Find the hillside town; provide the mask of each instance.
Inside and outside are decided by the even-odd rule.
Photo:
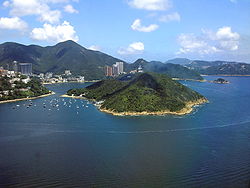
[[[128,73],[124,71],[124,63],[122,62],[117,62],[111,66],[105,66],[105,76],[108,77],[116,77],[120,75],[120,74],[124,74]],[[136,73],[142,73],[143,71],[143,69],[141,65],[139,65],[137,69],[129,71],[129,73],[135,74]]]
[[[30,63],[19,63],[15,61],[13,61],[13,63],[7,66],[7,68],[0,67],[0,76],[3,77],[7,76],[5,77],[16,79],[21,75],[25,75],[26,77],[27,78],[21,81],[26,82],[28,82],[32,76],[33,77],[40,79],[43,84],[63,83],[68,82],[83,82],[85,81],[84,76],[73,76],[70,70],[65,70],[63,74],[55,74],[51,72],[37,74],[33,73],[32,64]]]
[[[22,81],[26,83],[31,79],[29,78],[34,77],[40,79],[43,84],[63,83],[70,82],[84,82],[86,81],[84,76],[82,75],[72,75],[74,74],[70,70],[66,70],[61,74],[56,74],[52,72],[40,73],[38,74],[34,73],[32,63],[20,63],[16,61],[12,61],[14,62],[8,64],[4,69],[4,67],[0,67],[0,76],[2,77],[6,77],[14,79],[12,80],[18,79],[20,75],[25,75],[27,79],[22,79]],[[108,77],[116,77],[122,74],[128,73],[124,71],[124,63],[122,62],[117,62],[111,66],[105,66],[103,71],[105,76]],[[141,65],[140,65],[134,70],[127,72],[132,74],[139,73],[137,72],[142,73],[143,69]]]

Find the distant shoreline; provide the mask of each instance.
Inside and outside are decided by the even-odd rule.
[[[46,97],[52,95],[56,94],[54,93],[56,92],[50,92],[50,93],[42,95],[35,97],[26,98],[14,99],[10,100],[0,101],[0,104],[7,103],[15,102],[20,101],[29,100],[33,100],[39,98]]]
[[[190,79],[174,78],[172,78],[172,80],[181,81],[189,81],[202,82],[206,82],[206,80],[202,80]]]
[[[200,75],[203,76],[219,76],[232,77],[250,77],[250,75],[232,75],[222,74],[218,74],[216,75]]]
[[[61,97],[72,98],[79,99],[90,100],[85,97],[77,96],[72,96],[65,94],[60,96]],[[93,99],[93,101],[94,101],[94,100]]]
[[[168,110],[166,111],[148,112],[147,111],[141,112],[116,112],[106,109],[100,107],[100,105],[94,105],[102,112],[103,112],[117,116],[138,116],[151,115],[155,115],[160,116],[169,114],[172,115],[184,115],[189,114],[193,111],[193,107],[196,105],[199,105],[210,102],[205,98],[195,101],[187,102],[186,105],[187,106],[179,111],[173,112],[172,112]],[[85,97],[75,96],[71,96],[64,94],[65,95],[61,95],[61,97],[65,97],[78,99],[82,99],[92,101],[96,101],[92,99],[88,99]]]
[[[41,84],[47,85],[56,84],[69,83],[84,83],[93,82],[97,82],[101,80],[92,80],[90,81],[79,82],[75,81],[64,82],[60,82],[52,83],[44,82]]]

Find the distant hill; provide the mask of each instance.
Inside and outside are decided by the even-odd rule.
[[[200,69],[199,71],[201,74],[212,75],[250,75],[250,64],[242,63],[238,63],[234,64],[225,64],[217,66],[212,66],[204,69]]]
[[[164,64],[164,63],[153,62],[149,64],[145,67],[146,72],[147,71],[154,72],[168,75],[171,77],[175,78],[186,79],[203,80],[203,77],[197,72],[193,70],[191,70],[181,65],[177,64],[168,63]]]
[[[248,68],[248,64],[243,66],[244,63],[220,61],[207,61],[191,60],[183,58],[178,58],[170,60],[165,63],[154,61],[149,62],[143,59],[139,59],[133,63],[129,64],[119,59],[98,51],[94,51],[87,49],[76,43],[70,40],[59,43],[53,46],[42,47],[37,45],[27,45],[29,46],[11,42],[0,44],[0,65],[10,70],[13,66],[13,61],[31,63],[33,68],[33,73],[43,73],[50,72],[58,74],[62,74],[66,70],[70,70],[75,75],[84,75],[86,80],[101,79],[105,78],[105,66],[115,64],[117,61],[124,62],[124,70],[128,72],[136,69],[140,66],[146,71],[165,74],[170,75],[168,76],[184,79],[192,79],[199,80],[203,79],[198,73],[207,74],[243,74],[241,75],[249,74]],[[223,67],[223,66],[228,64],[233,66]]]
[[[131,64],[129,64],[127,65],[127,69],[128,71],[136,69],[140,66],[142,67],[144,71],[149,72],[153,72],[163,74],[165,74],[171,77],[183,79],[190,79],[199,80],[203,80],[203,79],[198,72],[189,69],[181,65],[177,64],[167,63],[163,63],[159,61],[153,61],[149,62],[143,59],[138,59],[138,60]]]
[[[113,57],[101,52],[89,50],[74,42],[69,40],[64,42],[59,43],[54,46],[40,47],[42,46],[32,45],[26,46],[21,44],[9,42],[0,44],[0,66],[11,67],[11,63],[14,61],[20,62],[33,63],[33,71],[36,73],[42,73],[49,72],[58,73],[62,73],[66,70],[71,70],[73,74],[79,74],[84,75],[87,80],[96,79],[102,79],[104,76],[104,69],[105,65],[111,65],[118,61],[123,61]]]
[[[206,61],[198,60],[194,60],[192,61],[188,64],[184,65],[192,69],[197,70],[205,69],[209,67],[216,66],[221,66],[227,64],[237,64],[238,62],[221,61]]]
[[[168,63],[176,64],[185,65],[191,63],[192,61],[186,58],[174,58],[176,59],[172,59],[165,62]]]
[[[131,63],[126,65],[125,70],[127,72],[138,69],[138,68],[140,65],[143,69],[149,62],[141,58],[139,59],[138,59],[133,63]]]
[[[70,96],[83,96],[89,99],[93,99],[97,101],[104,101],[100,103],[100,110],[111,113],[115,115],[133,115],[160,114],[171,113],[182,114],[189,113],[193,105],[202,103],[206,101],[205,97],[181,84],[173,80],[165,75],[153,73],[142,73],[136,75],[132,80],[128,81],[123,81],[116,79],[111,79],[103,80],[87,87],[82,89],[71,89],[66,93]]]
[[[185,66],[192,70],[194,70],[200,73],[200,74],[213,75],[250,75],[250,64],[238,62],[222,61],[207,61],[195,60],[190,63],[186,65]]]

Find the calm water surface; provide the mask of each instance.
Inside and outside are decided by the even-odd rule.
[[[206,96],[211,103],[197,107],[192,114],[184,116],[168,116],[117,117],[100,112],[91,104],[79,99],[61,98],[60,95],[65,93],[69,89],[75,87],[84,87],[89,84],[72,83],[49,85],[49,89],[55,91],[55,95],[44,98],[33,100],[31,107],[27,108],[29,101],[22,101],[14,103],[0,104],[0,187],[248,187],[250,176],[250,77],[225,77],[232,83],[223,85],[211,83],[187,82],[182,83]],[[213,80],[217,77],[205,77]]]

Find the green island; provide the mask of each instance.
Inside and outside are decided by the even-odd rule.
[[[94,101],[101,111],[113,114],[114,115],[161,115],[168,114],[183,115],[192,112],[192,107],[196,105],[208,102],[208,101],[205,97],[165,75],[154,73],[140,73],[137,74],[129,80],[120,78],[120,79],[111,78],[100,81],[85,88],[75,89],[70,89],[64,97],[68,97],[83,98]]]
[[[45,96],[52,94],[52,92],[47,89],[47,88],[43,86],[39,80],[35,78],[28,79],[26,76],[22,75],[21,74],[20,78],[10,78],[6,76],[4,77],[0,77],[0,103],[11,102],[13,102],[21,100],[32,99]],[[28,80],[25,83],[24,80]]]

